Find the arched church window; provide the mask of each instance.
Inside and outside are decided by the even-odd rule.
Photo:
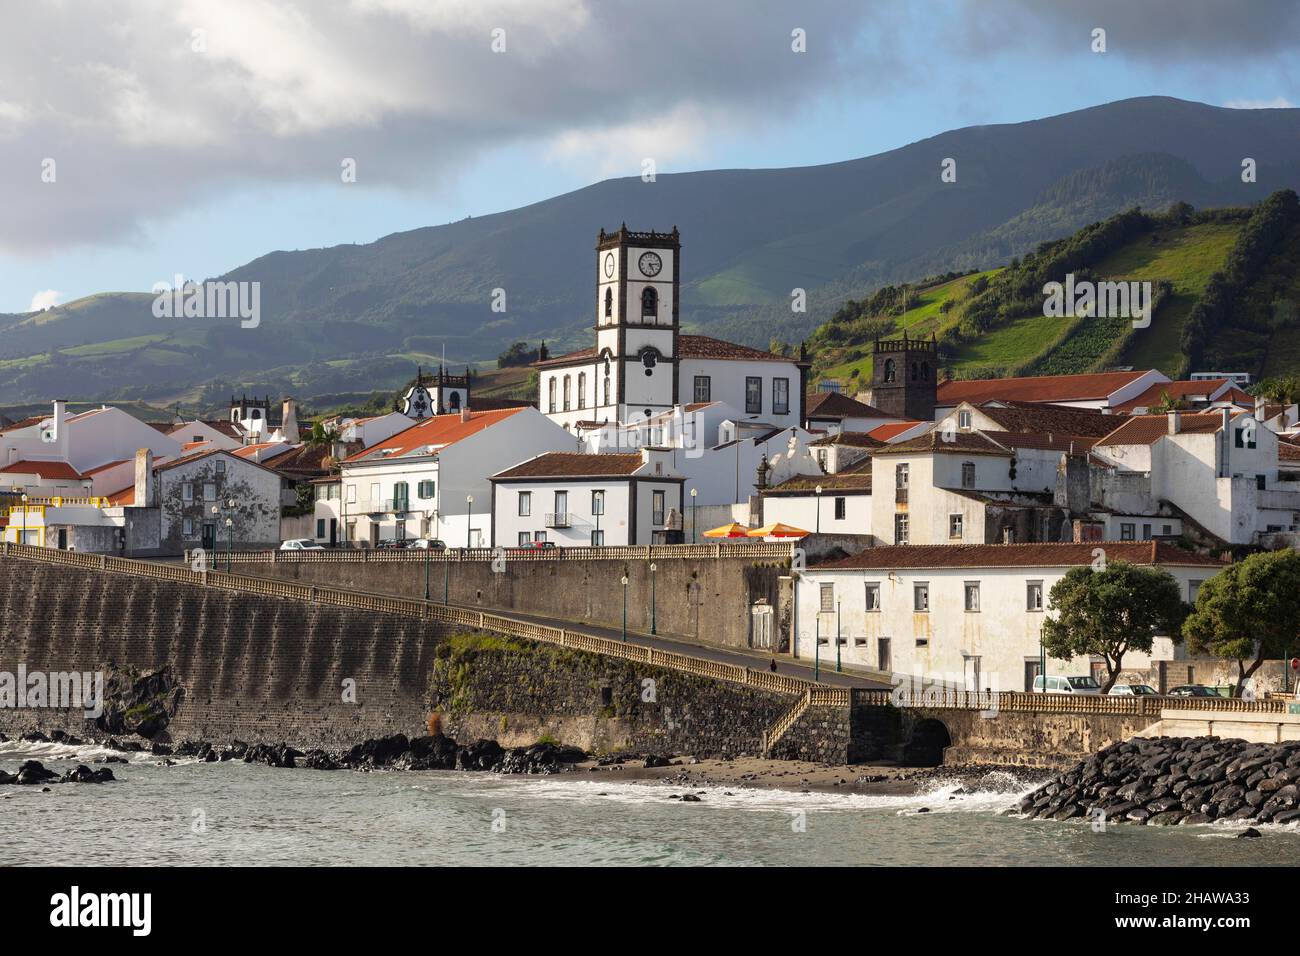
[[[563,410],[567,412],[571,406],[571,377],[566,374],[563,380]]]
[[[586,374],[583,372],[578,374],[577,385],[577,408],[583,410],[585,406]]]
[[[604,314],[606,318],[611,318],[613,309],[613,297],[612,288],[607,287],[605,291],[604,304]]]
[[[459,410],[461,406],[461,399],[458,391],[451,391],[449,398],[449,408],[452,410]]]
[[[883,382],[888,383],[896,382],[896,364],[894,359],[888,359],[885,361]]]
[[[553,414],[556,410],[556,397],[557,387],[556,380],[553,376],[548,383],[548,411]]]
[[[917,363],[913,362],[910,369],[911,379],[914,381],[918,379],[918,367]]]
[[[930,368],[927,362],[921,362],[921,377],[923,381],[928,381],[930,372]]]
[[[641,301],[642,305],[641,312],[643,319],[648,318],[654,319],[657,318],[658,304],[658,298],[656,290],[652,287],[648,287],[643,290],[641,297]]]
[[[603,385],[603,404],[607,406],[610,404],[611,384],[610,378],[608,374],[608,364],[607,367],[607,372],[604,378]]]

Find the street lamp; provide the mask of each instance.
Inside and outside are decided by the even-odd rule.
[[[21,497],[23,514],[23,528],[21,544],[26,545],[27,543],[27,503],[29,499],[27,494],[23,493]]]
[[[651,574],[652,596],[651,610],[652,614],[651,619],[651,635],[657,634],[656,621],[656,581],[655,574],[657,567],[655,563],[651,561],[649,568]]]
[[[472,493],[466,496],[467,508],[467,551],[470,547],[472,524],[472,507],[474,499]]]
[[[823,492],[823,488],[819,483],[815,488],[816,500],[816,532],[820,533],[820,497]]]
[[[234,499],[229,499],[225,502],[227,509],[227,515],[225,522],[228,529],[228,544],[227,573],[231,573],[232,565],[233,539],[233,522],[232,515],[237,503]],[[211,510],[214,518],[220,515],[221,511],[220,507],[214,503]],[[214,543],[214,556],[219,547],[218,538]]]
[[[697,543],[696,530],[696,511],[698,488],[692,488],[690,494],[692,501],[692,544]]]
[[[841,672],[841,653],[840,649],[841,645],[841,599],[837,597],[836,604],[836,673]]]
[[[622,638],[623,642],[627,643],[627,589],[629,582],[628,576],[624,574],[621,579],[623,590],[623,611]]]
[[[819,610],[815,615],[814,667],[814,682],[819,682],[819,664],[820,642],[820,619],[821,615]]]

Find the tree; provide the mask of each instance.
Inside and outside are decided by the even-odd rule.
[[[331,445],[337,440],[338,434],[336,430],[331,427],[327,427],[319,420],[312,424],[311,430],[306,443],[313,446]]]
[[[1283,658],[1297,647],[1300,630],[1300,553],[1289,550],[1255,553],[1219,572],[1200,587],[1194,608],[1184,623],[1183,630],[1189,650],[1227,660],[1236,659],[1238,667],[1238,681],[1232,694],[1240,697],[1245,680],[1253,675],[1267,658]]]
[[[1171,411],[1186,410],[1191,408],[1190,403],[1184,399],[1173,399],[1166,390],[1162,390],[1160,400],[1148,409],[1148,414],[1163,414]]]
[[[1150,652],[1156,633],[1166,633],[1179,640],[1180,626],[1187,609],[1181,598],[1178,583],[1166,570],[1157,567],[1136,565],[1119,560],[1108,562],[1100,570],[1094,566],[1071,568],[1050,590],[1048,608],[1058,612],[1057,617],[1044,620],[1042,627],[1042,641],[1047,653],[1062,660],[1084,655],[1098,655],[1104,659],[1108,674],[1102,692],[1107,693],[1120,674],[1124,655],[1131,650]]]

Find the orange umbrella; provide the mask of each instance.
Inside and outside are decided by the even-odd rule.
[[[799,538],[809,535],[808,531],[779,522],[776,522],[747,531],[748,537],[761,538],[773,537],[778,538]]]
[[[729,524],[703,532],[703,536],[714,538],[734,538],[747,537],[750,531],[745,527],[736,522],[731,522]]]

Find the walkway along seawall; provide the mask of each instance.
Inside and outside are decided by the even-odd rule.
[[[758,544],[572,548],[526,553],[495,553],[490,549],[457,549],[439,553],[374,550],[234,553],[232,569],[235,573],[297,583],[424,599],[427,553],[429,598],[467,607],[506,608],[563,621],[620,627],[624,608],[623,575],[628,577],[626,601],[629,628],[649,632],[653,624],[658,633],[723,647],[751,647],[752,607],[762,601],[777,614],[770,632],[780,651],[789,634],[791,544]],[[210,559],[213,567],[224,568],[227,556],[218,552]]]

